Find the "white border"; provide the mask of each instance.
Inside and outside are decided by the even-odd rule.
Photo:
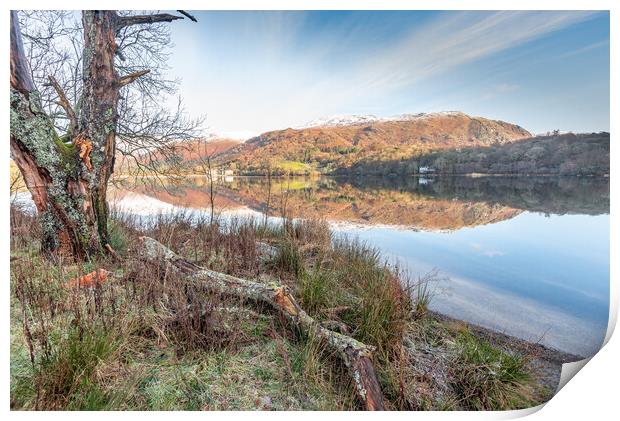
[[[611,42],[611,89],[610,120],[612,168],[618,165],[618,151],[613,136],[618,128],[618,76],[620,72],[618,42],[618,32],[620,28],[620,2],[608,0],[578,1],[574,0],[554,1],[537,0],[505,1],[478,0],[465,2],[454,0],[433,1],[429,0],[408,1],[404,0],[321,0],[307,1],[263,0],[259,1],[237,0],[188,1],[175,1],[173,6],[189,10],[209,9],[214,10],[288,10],[333,9],[458,10],[610,10]],[[496,412],[406,413],[371,414],[367,413],[353,413],[356,418],[383,417],[437,419],[500,419],[520,417],[535,412],[532,419],[607,419],[617,415],[618,401],[616,385],[619,365],[618,358],[620,347],[617,336],[610,337],[617,318],[618,302],[618,259],[611,258],[611,290],[610,323],[604,348],[588,362],[586,369],[582,371],[571,381],[543,408],[501,413]],[[4,235],[0,244],[0,254],[3,266],[4,296],[2,311],[3,340],[2,355],[3,365],[2,388],[0,392],[4,410],[9,412],[9,249],[9,236]],[[85,7],[84,1],[43,1],[23,0],[4,2],[4,13],[0,13],[1,32],[4,36],[2,47],[5,59],[9,56],[9,9],[80,9]],[[292,416],[287,413],[163,413],[159,412],[141,413],[114,413],[121,417],[160,419],[174,414],[192,418],[197,417],[283,419]],[[102,7],[108,9],[167,9],[174,2],[158,0],[149,1],[143,0],[134,1],[129,5],[127,1],[110,0],[88,2],[88,8]],[[610,256],[619,256],[617,211],[619,192],[612,170],[611,191]],[[2,124],[4,138],[3,169],[0,173],[0,197],[8,198],[8,177],[9,150],[8,146],[9,114],[6,107]],[[78,413],[13,413],[6,414],[16,418],[62,417],[81,418],[86,414]],[[352,413],[324,413],[298,412],[292,415],[297,419],[349,417]],[[2,221],[5,231],[9,224],[9,213],[6,204],[1,209]],[[9,89],[1,90],[3,104],[8,104]],[[112,414],[91,413],[88,417],[103,418]],[[9,79],[9,66],[5,60],[5,79]]]

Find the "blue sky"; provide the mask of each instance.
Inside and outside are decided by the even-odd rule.
[[[220,134],[243,138],[269,130],[300,126],[311,120],[334,115],[369,114],[386,117],[398,114],[452,110],[516,123],[535,133],[556,129],[579,132],[609,130],[609,14],[605,12],[522,11],[512,12],[389,11],[229,12],[194,12],[200,23],[177,22],[172,25],[171,75],[182,78],[180,94],[188,111],[193,115],[205,114],[210,131]]]

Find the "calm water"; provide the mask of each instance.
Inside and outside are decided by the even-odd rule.
[[[276,220],[284,208],[289,216],[300,218],[320,217],[328,220],[337,235],[355,236],[379,248],[388,259],[406,267],[410,275],[416,276],[437,269],[441,279],[435,282],[431,308],[448,315],[526,339],[538,341],[562,350],[586,356],[591,355],[599,349],[606,332],[609,306],[609,179],[571,178],[545,178],[451,177],[447,178],[410,178],[405,182],[392,179],[279,179],[268,183],[264,178],[236,178],[221,182],[217,187],[216,208],[223,218],[239,215],[261,217],[265,212]],[[189,178],[165,188],[134,184],[115,191],[114,204],[126,212],[147,216],[159,213],[172,213],[182,209],[205,212],[209,207],[208,189],[202,178]]]

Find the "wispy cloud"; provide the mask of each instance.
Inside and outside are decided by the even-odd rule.
[[[418,82],[436,74],[449,71],[457,67],[518,46],[592,17],[595,12],[539,12],[509,11],[490,13],[464,12],[441,16],[425,25],[412,31],[393,47],[382,52],[373,52],[366,61],[363,74],[359,75],[359,83],[369,88],[384,89],[395,89]]]
[[[514,92],[520,89],[520,84],[504,83],[499,83],[501,84],[496,84],[487,89],[481,97],[481,99],[485,101],[490,100],[495,98],[499,95],[506,95],[512,92]]]
[[[383,106],[405,89],[411,89],[436,76],[458,71],[461,67],[520,46],[593,17],[596,12],[569,11],[507,11],[503,12],[442,12],[401,27],[393,37],[388,23],[353,14],[326,23],[313,32],[308,30],[308,16],[302,13],[270,12],[247,14],[237,22],[231,21],[229,27],[222,26],[210,30],[210,39],[186,50],[193,69],[200,68],[191,82],[191,91],[184,92],[192,108],[205,109],[209,124],[219,131],[259,131],[296,126],[324,115],[346,113],[353,109]],[[518,84],[506,82],[492,87],[495,93],[508,93],[520,88]],[[204,64],[196,62],[197,49],[206,56]],[[223,44],[217,37],[226,39],[227,44],[216,51],[212,44]],[[184,41],[175,41],[178,46],[185,47]],[[175,67],[184,65],[182,57]],[[377,31],[376,39],[368,34]],[[204,24],[218,25],[216,20]],[[417,111],[408,109],[401,112]]]
[[[599,42],[593,43],[589,45],[570,51],[555,56],[556,59],[563,59],[579,55],[600,48],[609,46],[609,40],[605,40]]]
[[[512,92],[518,90],[521,86],[517,84],[503,83],[502,84],[496,85],[495,88],[496,91],[501,93]]]

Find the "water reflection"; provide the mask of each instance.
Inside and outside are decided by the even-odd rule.
[[[452,230],[497,222],[515,217],[525,210],[550,214],[581,214],[596,215],[609,213],[609,179],[541,177],[536,178],[470,177],[410,178],[403,180],[373,177],[352,179],[322,178],[285,178],[271,179],[246,177],[216,184],[215,206],[219,211],[246,208],[280,217],[283,213],[293,217],[314,218],[374,225],[391,225],[430,230]],[[129,191],[146,195],[167,204],[193,209],[205,209],[209,207],[210,199],[207,181],[204,177],[190,177],[163,185],[144,181],[120,184],[125,187],[114,192],[114,200],[123,200]]]
[[[446,314],[585,356],[597,351],[605,335],[609,305],[609,180],[589,178],[526,177],[516,178],[490,177],[449,177],[445,178],[410,178],[403,180],[384,178],[331,179],[295,179],[236,178],[231,181],[218,183],[215,205],[219,213],[259,216],[264,213],[274,216],[285,215],[302,218],[326,218],[336,233],[356,236],[379,248],[386,257],[397,260],[415,275],[437,268],[448,278],[439,283],[431,307]],[[128,211],[147,215],[159,212],[173,212],[179,209],[204,210],[209,208],[209,189],[204,178],[188,178],[175,183],[154,187],[145,182],[133,183],[115,191],[114,196],[117,205]]]

